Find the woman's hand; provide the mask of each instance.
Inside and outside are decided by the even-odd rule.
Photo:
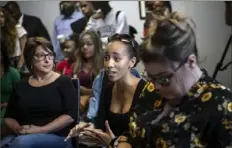
[[[64,141],[66,141],[71,138],[74,137],[78,136],[85,128],[89,127],[94,128],[93,124],[89,123],[81,122],[80,123],[75,126],[75,127],[71,129],[68,135],[65,139]]]
[[[42,126],[28,125],[24,125],[20,127],[22,127],[22,129],[18,132],[21,134],[33,134],[42,133],[46,133],[43,127]]]
[[[104,132],[101,130],[100,129],[86,128],[85,129],[83,133],[83,135],[92,137],[96,140],[94,141],[98,140],[98,144],[101,145],[108,146],[112,140],[113,138],[114,140],[115,136],[112,131],[109,125],[108,121],[105,122],[106,132]]]

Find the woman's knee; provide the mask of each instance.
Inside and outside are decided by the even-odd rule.
[[[21,135],[23,136],[19,136],[14,139],[10,147],[8,148],[31,148],[33,144],[33,141],[31,136],[29,135]]]

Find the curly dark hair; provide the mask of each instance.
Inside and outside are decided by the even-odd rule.
[[[6,46],[6,50],[9,57],[10,56],[14,53],[15,49],[17,36],[16,25],[17,24],[16,21],[10,13],[6,10],[0,7],[0,12],[2,12],[4,16],[5,19],[4,26],[1,27],[2,37],[2,39]]]

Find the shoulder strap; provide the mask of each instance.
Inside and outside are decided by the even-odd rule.
[[[116,24],[118,21],[118,17],[121,11],[117,11],[116,14]]]

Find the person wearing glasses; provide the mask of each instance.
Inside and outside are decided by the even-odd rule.
[[[161,95],[171,107],[168,111],[165,107],[162,114],[160,114],[159,118],[152,118],[143,126],[140,125],[133,121],[132,122],[138,126],[130,133],[135,133],[134,135],[130,134],[125,134],[118,139],[119,144],[117,148],[130,148],[134,147],[143,148],[147,147],[152,148],[167,147],[190,148],[198,148],[202,147],[207,148],[223,148],[232,146],[232,94],[229,89],[208,75],[206,70],[199,67],[198,60],[196,37],[195,30],[191,22],[188,18],[182,17],[177,13],[173,13],[169,16],[156,19],[154,23],[156,24],[150,37],[140,46],[140,56],[145,66],[145,68],[151,81],[154,82]],[[145,135],[139,135],[140,131],[144,131]]]
[[[105,146],[109,144],[110,140],[102,141],[95,137],[95,132],[99,132],[101,134],[109,134],[109,133],[113,136],[119,136],[124,132],[129,130],[129,124],[133,110],[143,104],[143,112],[141,109],[141,113],[146,112],[146,110],[157,111],[161,108],[163,103],[162,99],[159,94],[156,93],[154,84],[146,81],[133,75],[130,70],[139,62],[136,43],[135,40],[128,35],[124,34],[120,35],[119,34],[115,34],[108,39],[109,42],[106,49],[104,59],[104,63],[105,73],[109,82],[102,91],[101,96],[98,112],[94,123],[86,123],[82,122],[74,127],[70,132],[66,139],[80,135],[80,142],[84,143],[89,146]]]
[[[55,57],[52,44],[47,40],[41,37],[37,37],[33,38],[28,38],[24,52],[25,62],[32,75],[30,76],[28,80],[22,80],[14,86],[11,96],[9,100],[4,119],[5,124],[12,130],[13,134],[5,138],[1,142],[1,146],[4,146],[8,148],[27,148],[38,147],[49,148],[53,147],[58,148],[66,148],[72,147],[71,142],[72,141],[64,142],[64,139],[73,125],[71,124],[77,119],[77,99],[78,97],[75,89],[71,81],[68,77],[59,74],[53,71],[55,66],[54,61]]]

